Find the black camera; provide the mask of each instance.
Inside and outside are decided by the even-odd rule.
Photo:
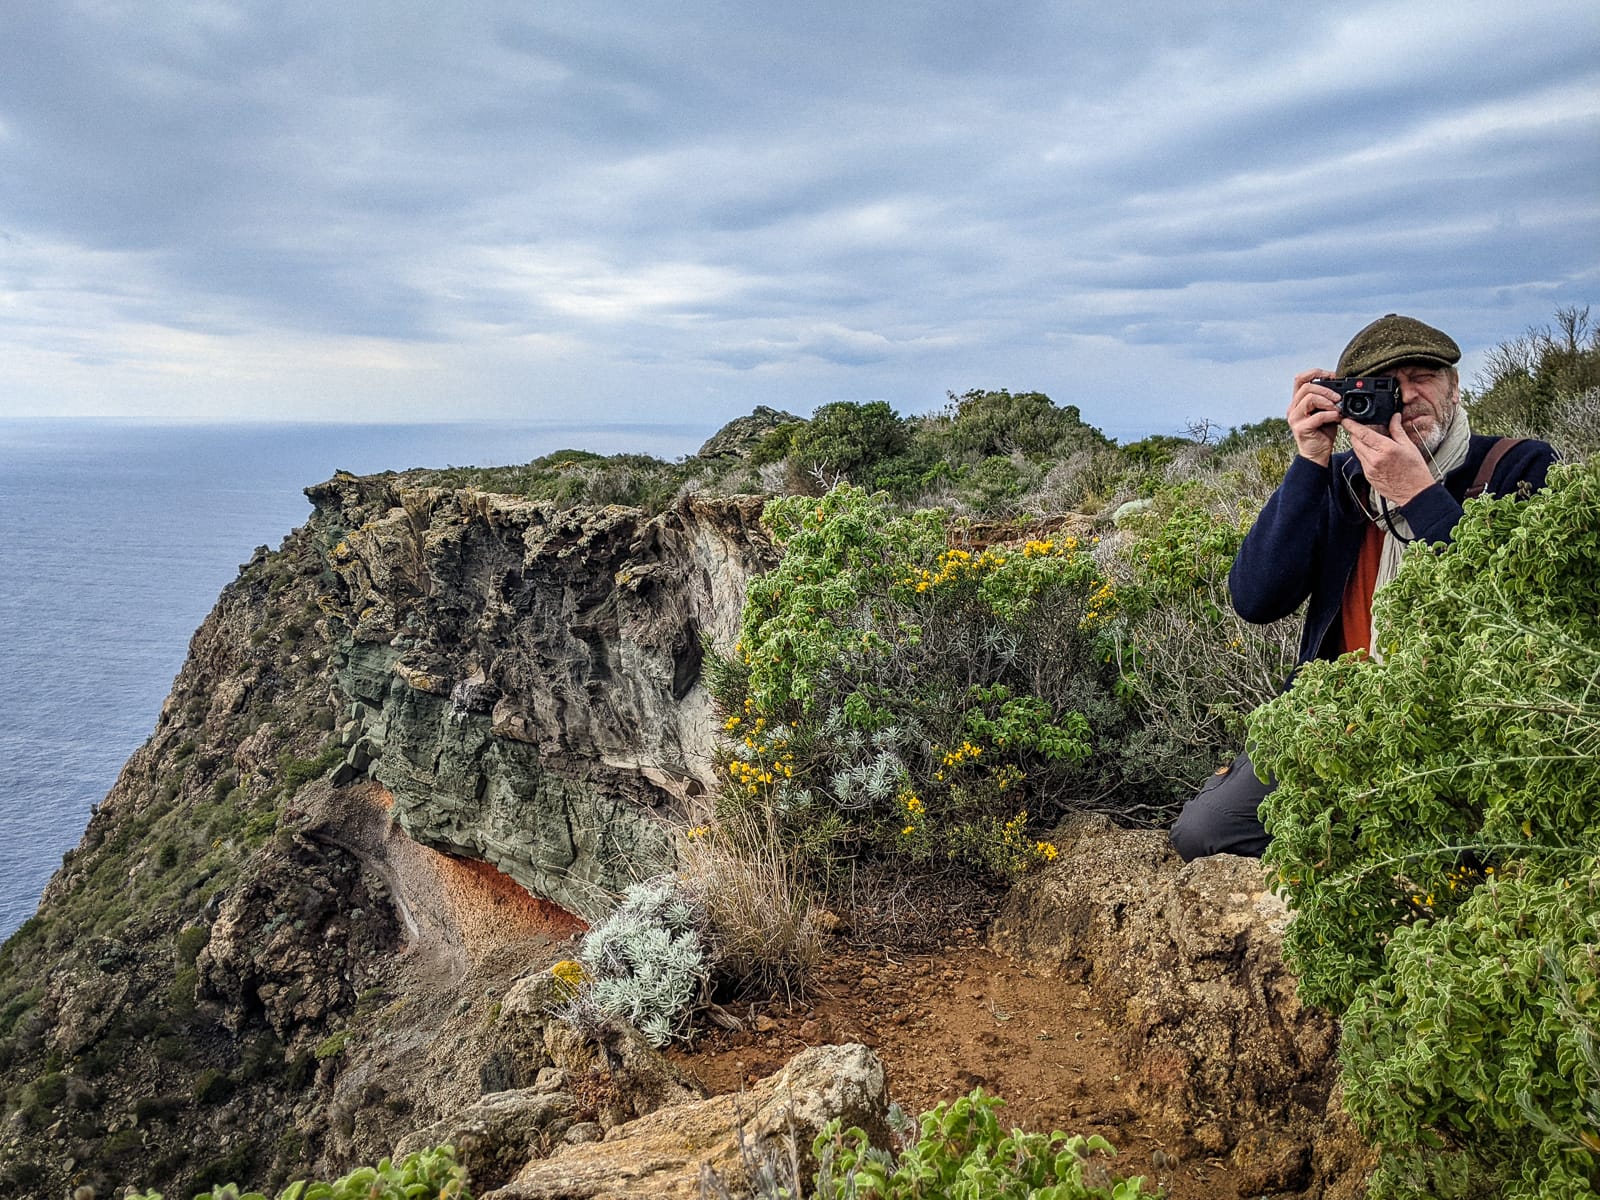
[[[1392,377],[1321,378],[1312,381],[1340,394],[1338,409],[1340,417],[1371,425],[1387,426],[1393,416],[1403,405],[1399,381]]]

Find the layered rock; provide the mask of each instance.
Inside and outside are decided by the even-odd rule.
[[[447,492],[342,476],[310,491],[340,587],[324,601],[349,631],[339,650],[337,681],[351,702],[341,734],[350,751],[339,782],[369,774],[394,794],[396,819],[418,842],[491,862],[533,892],[586,915],[606,911],[609,894],[670,862],[670,849],[654,809],[669,809],[714,785],[712,713],[699,677],[704,640],[732,644],[746,580],[771,562],[758,526],[761,500],[684,501],[656,516],[623,507],[560,509],[551,504],[467,491]]]
[[[1302,1005],[1281,951],[1289,910],[1268,887],[1259,861],[1224,855],[1184,864],[1168,845],[1165,832],[1116,830],[1103,818],[1077,818],[1055,834],[1062,853],[1050,867],[1020,882],[1010,894],[991,932],[995,948],[1088,984],[1120,1035],[1120,1047],[1147,1111],[1165,1121],[1183,1152],[1205,1156],[1229,1155],[1244,1194],[1292,1192],[1313,1197],[1358,1197],[1371,1158],[1343,1114],[1338,1098],[1337,1026],[1325,1012]]]
[[[549,1157],[532,1160],[510,1183],[486,1194],[483,1200],[699,1200],[707,1172],[714,1172],[730,1195],[750,1195],[752,1163],[791,1163],[798,1182],[808,1180],[811,1168],[810,1145],[825,1124],[838,1117],[845,1128],[862,1127],[883,1143],[888,1102],[882,1064],[866,1046],[819,1046],[797,1054],[782,1070],[754,1084],[748,1091],[665,1108],[611,1130],[602,1141],[563,1144]]]

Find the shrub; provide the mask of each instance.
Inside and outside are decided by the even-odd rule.
[[[791,859],[772,814],[737,811],[687,830],[678,851],[678,870],[684,891],[694,898],[703,914],[717,980],[764,995],[780,991],[791,996],[803,991],[808,974],[822,958],[822,938],[817,905],[796,864]]]
[[[584,1025],[619,1019],[635,1026],[654,1046],[663,1046],[683,1028],[710,973],[700,929],[703,918],[692,902],[677,891],[670,877],[630,886],[617,910],[585,934],[578,953],[586,976],[565,1014],[577,1024]]]
[[[1536,327],[1493,348],[1486,356],[1484,366],[1463,398],[1477,431],[1546,438],[1559,431],[1559,410],[1574,399],[1600,387],[1600,326],[1591,321],[1589,308],[1570,307],[1557,310],[1555,328]]]
[[[315,1058],[319,1061],[324,1061],[336,1057],[342,1053],[351,1036],[349,1030],[340,1030],[330,1035],[318,1044],[313,1051]]]
[[[884,497],[841,485],[819,499],[792,497],[770,501],[762,518],[785,553],[779,567],[749,585],[735,662],[713,667],[708,676],[730,737],[728,809],[770,810],[789,845],[815,866],[871,849],[924,861],[952,857],[981,871],[997,860],[981,843],[1017,819],[1025,826],[1028,803],[1048,819],[1071,807],[1107,802],[1104,763],[1094,759],[1097,742],[1115,735],[1123,718],[1101,633],[1118,601],[1084,547],[1073,537],[977,550],[951,547],[945,516],[936,510],[897,515]],[[1048,855],[1045,845],[1030,843],[1028,858]]]
[[[1243,740],[1246,714],[1277,695],[1295,664],[1300,622],[1295,616],[1262,628],[1237,617],[1228,594],[1227,575],[1256,510],[1227,479],[1221,484],[1194,481],[1158,492],[1150,508],[1129,522],[1110,563],[1122,600],[1121,616],[1114,627],[1121,683],[1136,705],[1139,724],[1120,747],[1129,773],[1147,776],[1152,794],[1163,794],[1169,810],[1193,792],[1215,766],[1232,758]]]
[[[196,961],[200,952],[209,942],[211,931],[208,925],[198,924],[185,927],[177,935],[175,941],[175,952],[177,961],[180,967],[192,966]]]
[[[1473,502],[1444,553],[1412,551],[1377,605],[1382,663],[1356,656],[1306,665],[1292,690],[1250,719],[1256,762],[1279,780],[1263,811],[1273,841],[1266,858],[1297,912],[1284,941],[1305,998],[1343,1015],[1347,1107],[1382,1155],[1374,1196],[1590,1197],[1600,1182],[1600,807],[1600,632],[1593,601],[1600,584],[1600,463],[1552,468],[1547,490],[1522,503],[1509,498]]]
[[[1144,1178],[1111,1179],[1099,1160],[1116,1152],[1104,1138],[1002,1131],[995,1112],[1004,1102],[984,1094],[981,1088],[953,1102],[940,1105],[921,1117],[921,1137],[894,1154],[872,1147],[862,1129],[843,1131],[837,1119],[825,1127],[812,1146],[817,1162],[816,1200],[919,1200],[1046,1200],[1134,1200],[1142,1194]]]
[[[793,432],[788,460],[798,476],[812,476],[830,482],[843,478],[861,485],[882,486],[894,475],[904,470],[903,457],[910,444],[909,428],[886,401],[863,403],[843,401],[820,406],[809,421]]]
[[[198,1104],[213,1105],[223,1102],[235,1092],[235,1081],[222,1071],[214,1068],[206,1068],[197,1075],[192,1090],[193,1097]]]
[[[343,760],[346,751],[336,741],[326,746],[314,757],[307,759],[296,758],[287,750],[280,754],[278,764],[280,772],[278,784],[285,794],[290,796],[305,783],[318,778],[330,771]]]
[[[361,1167],[332,1182],[300,1181],[290,1184],[277,1194],[276,1200],[471,1200],[466,1169],[456,1163],[454,1150],[450,1145],[414,1152],[397,1164],[386,1158],[375,1167]],[[237,1184],[228,1183],[196,1196],[193,1200],[269,1200],[265,1194],[253,1191],[243,1193]],[[164,1200],[160,1192],[135,1193],[130,1191],[127,1200]]]

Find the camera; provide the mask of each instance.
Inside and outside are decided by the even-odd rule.
[[[1392,377],[1319,378],[1312,381],[1339,394],[1338,410],[1340,417],[1371,425],[1387,426],[1393,416],[1403,405],[1399,381]]]

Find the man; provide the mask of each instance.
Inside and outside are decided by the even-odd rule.
[[[1542,441],[1515,441],[1472,435],[1459,395],[1459,347],[1449,336],[1413,318],[1390,313],[1364,328],[1347,344],[1335,371],[1307,371],[1297,375],[1287,417],[1298,449],[1283,481],[1260,513],[1237,554],[1228,582],[1236,611],[1249,622],[1266,623],[1286,617],[1309,600],[1298,656],[1301,663],[1354,650],[1374,651],[1371,622],[1373,592],[1395,574],[1407,543],[1448,543],[1469,490],[1481,482],[1492,495],[1527,494],[1541,487],[1555,452]],[[1270,786],[1259,781],[1246,754],[1241,753],[1230,767],[1214,776],[1184,808],[1170,833],[1172,844],[1186,860],[1217,852],[1260,856],[1269,841],[1256,810]],[[1391,376],[1399,383],[1401,406],[1384,429],[1339,416],[1339,395],[1316,379]],[[1348,433],[1352,450],[1334,454],[1334,440],[1341,427]]]

